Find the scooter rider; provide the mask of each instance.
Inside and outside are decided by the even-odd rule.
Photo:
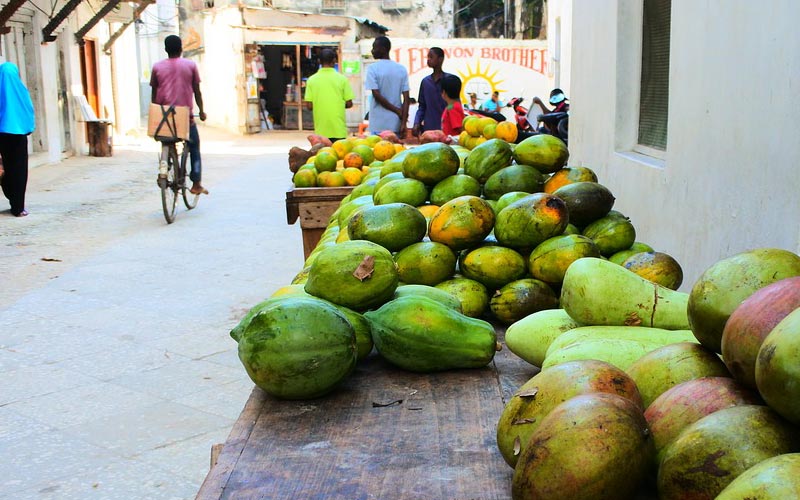
[[[559,121],[564,118],[569,109],[568,99],[561,88],[556,88],[551,91],[549,100],[550,104],[554,106],[552,110],[545,106],[539,97],[533,97],[533,103],[539,105],[546,113],[539,115],[538,120],[543,122],[545,130],[540,129],[540,132],[547,133],[553,135],[559,136],[558,125]]]

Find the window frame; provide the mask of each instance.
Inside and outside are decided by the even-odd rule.
[[[617,106],[616,107],[614,148],[617,153],[624,157],[638,161],[649,166],[663,168],[669,147],[669,124],[667,131],[667,148],[662,150],[638,143],[640,111],[644,6],[642,0],[619,0],[618,7],[617,48],[616,89]]]

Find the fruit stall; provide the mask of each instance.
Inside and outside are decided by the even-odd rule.
[[[242,365],[256,386],[203,485],[197,498],[450,498],[571,500],[800,498],[800,255],[781,248],[756,248],[713,263],[684,293],[682,268],[677,259],[636,239],[635,215],[614,211],[615,197],[588,166],[568,166],[569,150],[559,138],[539,134],[515,143],[514,137],[499,137],[491,119],[468,117],[456,145],[433,140],[409,149],[387,137],[346,139],[289,154],[295,188],[287,196],[287,220],[313,218],[318,231],[294,280],[251,308],[231,331]],[[328,191],[332,198],[305,214],[300,199],[320,199]]]

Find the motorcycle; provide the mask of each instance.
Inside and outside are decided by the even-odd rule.
[[[522,140],[533,135],[542,134],[548,134],[558,137],[566,143],[568,139],[568,112],[557,112],[545,113],[541,107],[537,106],[533,106],[529,109],[521,105],[524,99],[521,96],[510,99],[509,104],[514,110],[519,134],[522,138],[517,140]]]

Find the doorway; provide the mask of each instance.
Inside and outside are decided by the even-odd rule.
[[[258,49],[263,59],[266,72],[266,78],[258,80],[261,98],[265,101],[267,110],[274,121],[276,128],[294,129],[313,130],[312,112],[301,108],[307,78],[316,73],[320,66],[319,57],[322,48],[332,48],[339,57],[340,52],[338,43],[276,44],[268,42],[258,42]],[[300,120],[302,115],[302,125]]]

